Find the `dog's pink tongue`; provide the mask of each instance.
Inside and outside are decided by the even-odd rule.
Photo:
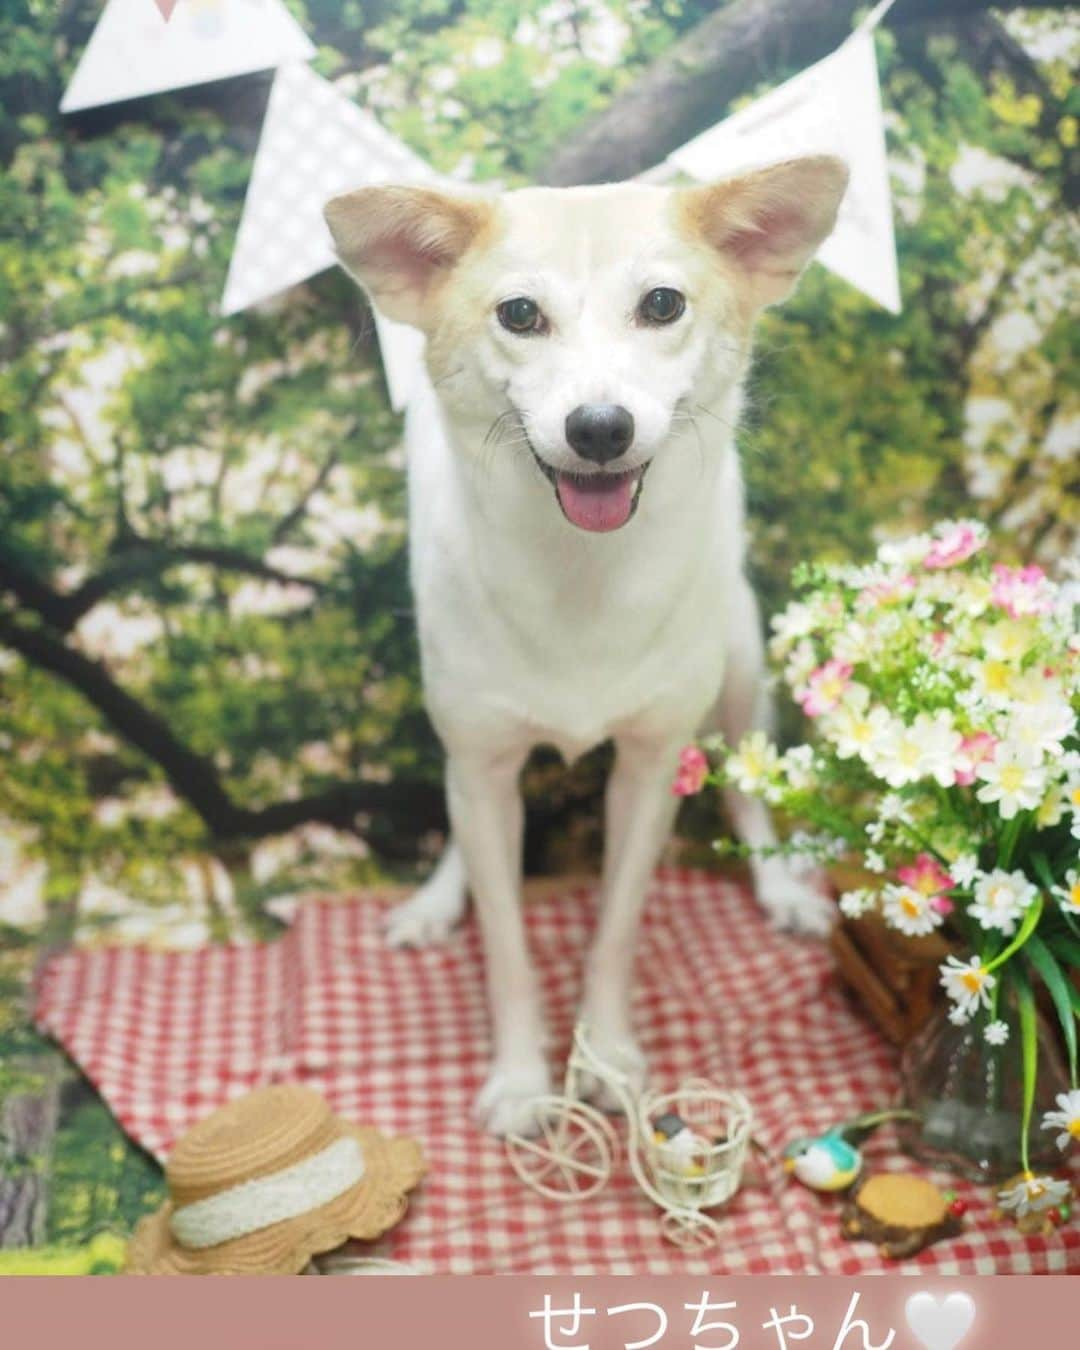
[[[630,474],[615,476],[597,474],[586,477],[577,477],[560,473],[555,482],[560,503],[568,519],[577,526],[588,531],[603,532],[620,528],[630,517],[637,477]]]

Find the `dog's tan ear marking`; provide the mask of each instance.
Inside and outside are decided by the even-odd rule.
[[[341,262],[371,296],[380,311],[389,318],[424,328],[427,303],[433,289],[491,222],[494,205],[479,198],[458,197],[427,188],[391,185],[361,188],[331,199],[323,210]]]
[[[738,281],[746,287],[752,309],[779,302],[789,295],[800,274],[833,227],[848,180],[847,164],[831,155],[816,155],[786,161],[739,177],[709,185],[680,190],[677,204],[684,226],[727,258]]]

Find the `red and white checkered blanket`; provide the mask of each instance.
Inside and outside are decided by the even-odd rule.
[[[379,1250],[429,1273],[824,1273],[857,1275],[889,1269],[946,1275],[1080,1271],[1080,1227],[1075,1222],[1046,1239],[1025,1237],[990,1217],[990,1192],[959,1185],[971,1207],[965,1236],[931,1248],[913,1261],[888,1268],[871,1245],[847,1243],[839,1234],[838,1202],[784,1181],[773,1166],[765,1185],[743,1187],[726,1212],[723,1240],[712,1252],[685,1254],[660,1237],[657,1210],[636,1188],[624,1160],[603,1194],[578,1205],[547,1201],[526,1190],[512,1172],[501,1145],[472,1127],[468,1109],[483,1080],[489,1045],[478,931],[472,918],[443,949],[389,951],[379,936],[383,900],[361,897],[302,905],[289,932],[276,943],[165,954],[130,948],[66,952],[47,964],[38,989],[37,1022],[68,1049],[133,1137],[161,1159],[187,1127],[226,1101],[268,1081],[297,1080],[320,1090],[342,1116],[421,1140],[432,1169],[405,1219]],[[895,1099],[895,1056],[838,990],[824,948],[773,933],[745,891],[700,872],[671,869],[658,873],[646,912],[636,996],[636,1024],[658,1084],[703,1074],[745,1091],[756,1110],[755,1134],[770,1150]],[[570,884],[526,905],[529,933],[559,1051],[565,1056],[579,994],[583,956],[593,923],[593,887]],[[905,1168],[886,1131],[866,1147],[869,1167]]]

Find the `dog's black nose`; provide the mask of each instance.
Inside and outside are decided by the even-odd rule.
[[[602,465],[620,456],[630,447],[634,436],[634,420],[632,414],[623,406],[611,404],[583,404],[574,409],[567,417],[565,425],[566,438],[571,447],[585,458]]]

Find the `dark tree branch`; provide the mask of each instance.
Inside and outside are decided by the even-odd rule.
[[[223,546],[193,545],[161,545],[146,543],[125,549],[114,557],[99,573],[83,582],[70,596],[64,597],[70,616],[69,628],[105,597],[138,581],[186,563],[204,564],[221,570],[242,573],[282,585],[303,586],[318,594],[326,590],[324,582],[289,574],[239,550]]]
[[[325,459],[312,482],[293,508],[282,517],[274,528],[272,535],[272,543],[276,545],[281,543],[302,520],[312,499],[324,486],[330,474],[339,462],[339,452],[335,447]]]
[[[722,118],[734,100],[756,84],[795,64],[804,67],[830,54],[851,31],[856,15],[865,8],[865,0],[731,0],[685,35],[622,94],[590,122],[552,159],[541,179],[554,187],[632,177],[663,160],[670,152]],[[900,0],[886,21],[896,28],[920,20],[958,18],[991,8],[1002,10],[1025,7],[1017,0]],[[1070,9],[1065,0],[1057,0],[1044,8]]]
[[[138,749],[161,768],[174,791],[198,813],[216,843],[283,832],[313,820],[345,828],[354,828],[358,814],[393,819],[415,834],[444,825],[445,817],[441,790],[427,782],[350,782],[310,796],[252,809],[237,804],[228,793],[212,760],[189,749],[175,737],[167,722],[119,686],[102,664],[89,659],[42,628],[30,628],[0,610],[0,640],[38,668],[49,672],[77,691],[102,714],[126,742]]]
[[[326,584],[318,580],[291,575],[239,550],[228,547],[190,544],[164,545],[140,542],[126,547],[112,558],[99,573],[89,578],[70,594],[61,594],[44,584],[14,560],[0,552],[0,591],[7,590],[52,627],[64,634],[69,633],[86,614],[105,597],[142,580],[186,563],[204,564],[218,569],[246,574],[279,584],[304,586],[316,593],[326,592]]]

